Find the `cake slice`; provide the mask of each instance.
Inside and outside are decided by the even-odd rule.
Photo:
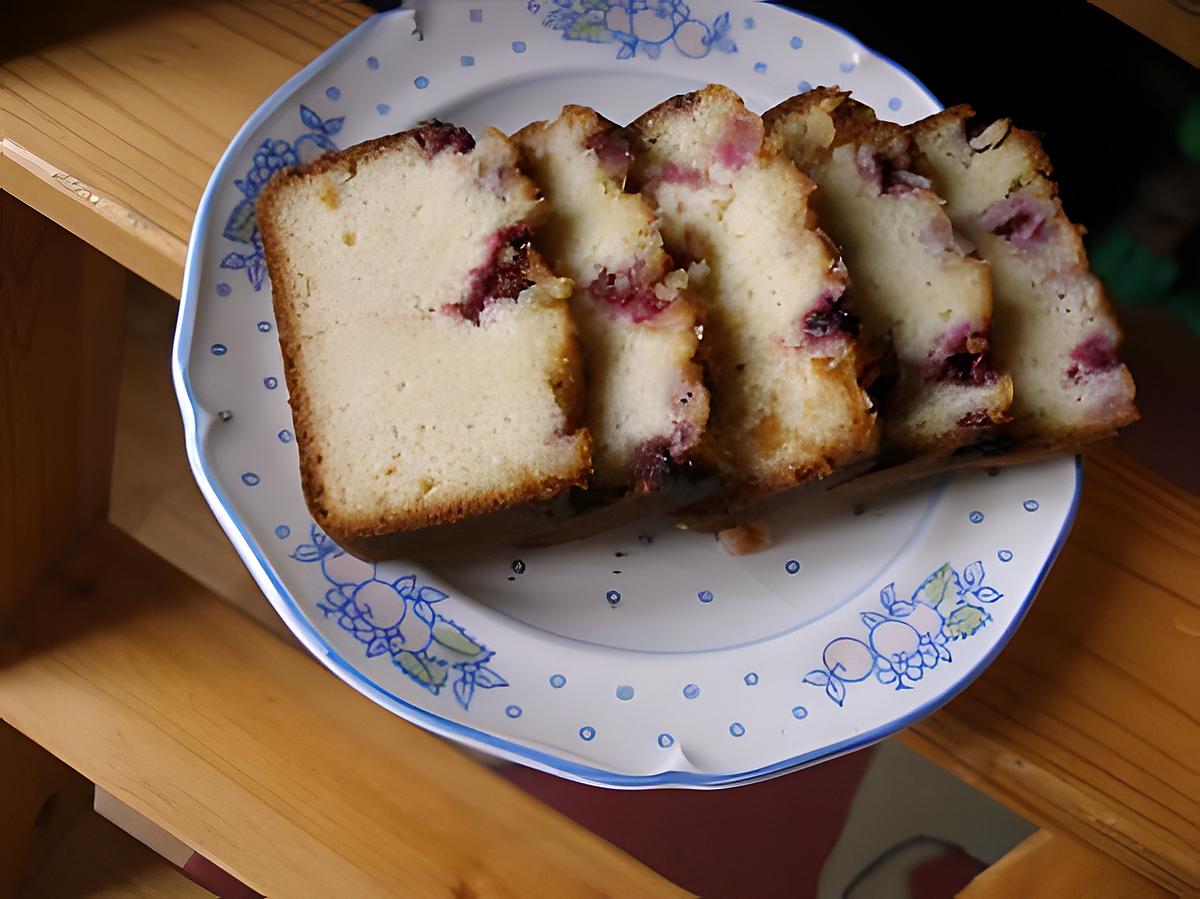
[[[872,110],[836,88],[818,88],[788,100],[763,115],[769,134],[780,138],[785,152],[817,185],[816,200],[821,226],[840,248],[852,282],[849,294],[862,323],[863,337],[882,358],[881,373],[869,386],[880,407],[883,457],[892,460],[952,449],[975,441],[983,430],[1004,422],[1012,397],[1012,380],[989,365],[989,324],[992,313],[992,290],[987,263],[968,256],[928,178],[912,171],[916,151],[902,126],[877,120]]]
[[[587,379],[587,422],[594,441],[592,489],[608,494],[645,493],[658,489],[670,461],[684,463],[702,436],[708,416],[708,396],[699,366],[693,361],[698,345],[696,309],[687,292],[687,273],[676,269],[664,250],[653,211],[641,196],[623,191],[631,156],[628,143],[615,126],[585,106],[566,106],[557,120],[531,124],[513,136],[521,154],[521,168],[538,184],[550,212],[535,232],[534,243],[555,270],[575,280],[570,306],[581,336]]]
[[[1107,435],[1136,419],[1133,379],[1116,354],[1122,336],[1100,281],[1090,271],[1078,229],[1065,215],[1050,176],[1051,165],[1037,138],[1002,119],[971,137],[966,127],[975,114],[969,106],[956,106],[910,126],[926,171],[943,197],[951,219],[990,264],[994,299],[992,347],[995,366],[1012,374],[1015,392],[1007,434],[1018,441],[1049,446],[1069,445]]]
[[[871,449],[874,416],[870,402],[858,383],[857,320],[842,304],[847,279],[834,248],[814,224],[808,201],[814,185],[764,135],[763,124],[729,88],[715,85],[676,97],[647,112],[631,126],[636,148],[631,180],[656,207],[666,249],[679,264],[695,264],[693,281],[703,302],[705,358],[711,392],[709,460],[744,498],[762,495],[825,475]]]
[[[394,556],[404,534],[548,498],[569,486],[587,482],[591,441],[582,421],[581,358],[566,303],[572,282],[552,275],[529,243],[540,209],[532,183],[516,170],[516,150],[502,133],[489,129],[477,145],[465,130],[434,121],[407,132],[373,140],[278,174],[263,191],[257,206],[298,446],[304,495],[314,519],[336,542],[365,559]]]

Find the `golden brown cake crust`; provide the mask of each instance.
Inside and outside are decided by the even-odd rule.
[[[309,512],[326,533],[350,552],[366,559],[381,560],[401,551],[407,531],[451,524],[468,518],[503,514],[514,506],[546,500],[571,486],[584,486],[590,473],[591,440],[583,421],[583,378],[578,341],[563,298],[545,300],[567,321],[551,386],[566,420],[566,434],[576,436],[574,462],[569,473],[528,479],[509,490],[480,490],[460,500],[416,513],[349,515],[327,503],[319,450],[315,447],[315,431],[310,397],[297,367],[300,339],[295,307],[297,300],[286,288],[291,265],[275,220],[279,203],[288,191],[301,187],[312,177],[341,170],[354,174],[360,164],[413,144],[418,128],[364,142],[277,173],[264,188],[256,203],[256,213],[272,288],[272,298],[299,455],[302,488]],[[529,250],[527,276],[535,286],[544,286],[557,280],[534,250]],[[513,169],[510,187],[532,200],[536,194],[532,183]],[[489,133],[508,143],[503,133],[488,128]],[[534,520],[534,516],[513,516],[519,520]]]

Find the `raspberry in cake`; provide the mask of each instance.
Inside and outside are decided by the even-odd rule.
[[[693,361],[698,345],[696,308],[687,291],[687,274],[677,269],[663,248],[653,211],[639,194],[625,192],[626,175],[632,158],[627,140],[616,126],[584,106],[566,106],[555,121],[530,124],[515,135],[523,170],[538,185],[550,211],[535,233],[534,243],[555,269],[575,281],[570,307],[579,329],[587,378],[587,421],[594,440],[592,490],[644,493],[658,488],[670,462],[684,463],[703,435],[708,415],[708,396],[699,366]]]
[[[863,336],[885,363],[869,389],[880,404],[883,454],[902,457],[953,448],[976,441],[981,431],[1003,422],[1012,397],[1012,379],[990,366],[988,355],[992,292],[987,263],[967,255],[928,178],[912,170],[916,151],[902,126],[876,120],[874,112],[836,88],[817,88],[786,101],[763,115],[769,134],[779,139],[786,154],[817,184],[816,202],[822,227],[840,248],[852,282],[849,293],[862,322]]]
[[[499,131],[488,130],[477,144],[465,130],[437,122],[334,153],[276,176],[263,192],[257,206],[293,413],[305,496],[314,520],[340,544],[363,558],[386,558],[397,550],[395,536],[551,497],[569,486],[587,482],[591,441],[582,419],[583,387],[579,349],[566,303],[572,282],[552,275],[530,243],[540,209],[532,184],[516,170],[516,150]]]
[[[1136,419],[1133,379],[1116,354],[1121,336],[1111,305],[1099,280],[1090,271],[1078,229],[1064,214],[1048,158],[1036,137],[1001,119],[977,133],[967,131],[975,112],[968,106],[955,106],[909,127],[922,156],[921,165],[946,201],[946,209],[955,227],[964,233],[991,267],[994,297],[992,355],[996,366],[1010,373],[1014,382],[1013,421],[1005,430],[1014,440],[1051,446],[1072,444],[1108,435]]]
[[[745,499],[823,476],[872,448],[874,414],[869,400],[858,382],[860,360],[856,345],[857,320],[844,304],[846,277],[835,249],[815,226],[809,198],[814,186],[764,135],[763,123],[730,89],[715,85],[672,99],[645,113],[631,127],[635,151],[630,180],[656,208],[665,247],[678,264],[691,264],[692,281],[703,303],[705,359],[711,393],[709,460]]]

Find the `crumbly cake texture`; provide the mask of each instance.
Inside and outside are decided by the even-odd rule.
[[[504,135],[490,128],[476,145],[468,131],[433,121],[413,130],[357,145],[277,175],[263,191],[257,207],[291,402],[305,498],[317,523],[349,550],[372,556],[388,535],[443,524],[553,496],[568,486],[585,484],[590,469],[590,437],[582,422],[583,387],[580,354],[566,303],[572,282],[553,276],[529,243],[540,207],[532,184],[516,170],[516,150]]]
[[[714,85],[667,101],[644,114],[629,128],[635,143],[631,181],[657,209],[665,247],[678,264],[691,264],[692,281],[704,304],[704,355],[711,395],[707,459],[744,498],[765,494],[823,475],[872,448],[874,410],[857,380],[860,362],[855,343],[856,319],[842,304],[847,279],[834,248],[815,225],[808,201],[814,185],[764,136],[763,124],[728,87]]]
[[[538,185],[550,211],[535,232],[534,243],[555,270],[575,280],[570,304],[584,350],[587,381],[587,423],[594,439],[592,490],[643,493],[659,488],[670,461],[684,463],[702,436],[708,416],[708,395],[699,365],[694,362],[698,343],[696,307],[687,292],[687,274],[676,268],[663,248],[654,212],[641,196],[623,190],[632,157],[627,140],[616,126],[587,107],[567,106],[556,120],[531,124],[514,135],[523,170]]]
[[[1001,119],[977,133],[967,131],[975,112],[968,106],[955,106],[909,127],[923,158],[921,164],[945,200],[949,217],[990,264],[994,299],[992,346],[994,364],[1012,375],[1015,391],[1007,434],[1020,441],[1051,446],[1067,445],[1108,435],[1137,418],[1133,379],[1116,354],[1122,336],[1100,281],[1090,271],[1079,230],[1065,215],[1051,178],[1051,165],[1037,138]]]
[[[817,88],[788,100],[763,115],[769,135],[779,138],[786,153],[817,185],[816,200],[821,226],[840,248],[852,282],[848,294],[863,325],[863,337],[882,361],[879,374],[868,387],[881,406],[882,454],[894,458],[950,449],[976,441],[982,432],[1004,422],[1012,397],[1012,379],[989,365],[989,324],[992,313],[992,292],[987,263],[968,256],[928,178],[912,170],[917,154],[904,127],[877,120],[873,111],[836,88]]]

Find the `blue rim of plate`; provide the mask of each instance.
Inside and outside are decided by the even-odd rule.
[[[434,733],[536,769],[585,783],[622,789],[727,787],[780,775],[812,763],[863,748],[913,724],[952,700],[992,663],[1024,619],[1072,529],[1080,499],[1083,469],[1082,456],[1076,456],[1074,494],[1054,545],[1015,615],[984,657],[945,690],[902,717],[842,741],[756,769],[725,774],[670,771],[649,775],[624,775],[561,758],[447,719],[401,699],[361,673],[355,665],[340,655],[311,624],[269,563],[209,471],[197,439],[200,413],[190,384],[188,358],[199,294],[200,264],[213,197],[243,142],[297,90],[339,54],[360,41],[384,18],[413,11],[396,9],[370,17],[323,52],[270,95],[237,131],[219,160],[201,198],[186,254],[180,306],[172,353],[172,374],[183,420],[188,461],[201,492],[253,578],[287,626],[303,645],[343,682],[395,714]],[[905,68],[869,48],[846,30],[818,17],[762,0],[759,1],[827,27],[856,44],[862,52],[897,70],[916,84],[937,107],[942,105],[923,83]]]

